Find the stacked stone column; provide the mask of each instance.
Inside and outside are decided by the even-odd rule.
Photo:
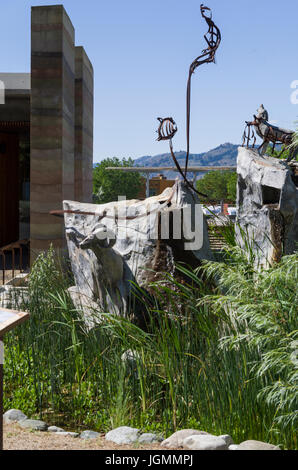
[[[50,210],[61,210],[63,200],[76,199],[86,202],[90,201],[92,194],[93,114],[93,75],[92,66],[83,48],[75,48],[74,42],[75,34],[73,26],[62,5],[33,7],[31,18],[31,144],[31,183],[30,208],[31,222],[31,259],[35,258],[38,253],[48,249],[51,242],[56,250],[65,249],[64,223],[62,219],[49,215]]]
[[[92,202],[92,181],[93,159],[93,69],[92,65],[83,47],[76,47],[75,50],[75,201]]]

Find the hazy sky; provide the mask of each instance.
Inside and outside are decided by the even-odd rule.
[[[111,156],[136,158],[145,155],[152,155],[168,151],[168,144],[156,142],[157,117],[173,116],[179,128],[174,140],[174,150],[185,150],[185,100],[186,84],[189,65],[205,46],[203,36],[207,30],[205,21],[200,16],[200,0],[66,0],[62,2],[76,29],[76,45],[84,45],[94,67],[95,85],[94,161]],[[206,151],[224,142],[240,143],[245,121],[249,119],[262,102],[269,111],[270,120],[292,129],[298,114],[298,104],[291,103],[291,83],[298,79],[298,0],[209,0],[205,3],[212,8],[214,21],[222,30],[222,43],[217,54],[217,63],[202,66],[193,77],[192,94],[191,152],[197,153]],[[60,1],[1,0],[1,72],[30,72],[30,7],[35,5],[56,4]]]

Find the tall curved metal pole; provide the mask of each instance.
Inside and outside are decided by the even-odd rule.
[[[207,43],[208,47],[202,51],[201,55],[196,58],[191,64],[189,69],[189,73],[187,85],[186,104],[186,127],[187,149],[186,156],[185,173],[185,177],[187,174],[188,164],[190,148],[190,118],[191,96],[191,79],[193,74],[198,67],[204,64],[211,63],[215,63],[215,55],[218,48],[221,42],[221,33],[219,29],[215,24],[212,19],[212,13],[210,8],[205,6],[202,3],[200,7],[202,17],[205,19],[209,28],[207,33],[204,37]],[[211,16],[207,16],[209,11]]]
[[[172,143],[172,139],[177,131],[177,127],[176,124],[172,118],[158,118],[160,124],[157,132],[159,136],[157,140],[170,140],[170,149],[173,160],[179,172],[188,186],[198,194],[206,197],[207,196],[197,191],[187,178],[187,174],[190,148],[190,119],[191,97],[191,79],[193,74],[198,67],[206,63],[215,63],[215,54],[221,42],[221,33],[219,29],[212,20],[212,13],[210,8],[201,4],[200,8],[202,17],[204,18],[209,28],[207,33],[203,36],[207,44],[207,48],[203,50],[201,54],[190,65],[187,84],[186,101],[186,136],[187,144],[185,168],[184,174],[174,153]]]

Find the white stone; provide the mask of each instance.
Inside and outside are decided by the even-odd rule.
[[[239,446],[234,444],[233,445],[229,445],[229,450],[238,450]]]
[[[107,433],[105,437],[106,441],[110,441],[120,445],[126,444],[130,444],[134,443],[138,441],[140,436],[140,430],[138,429],[125,426],[123,426],[115,429]]]
[[[56,426],[50,426],[47,431],[50,432],[54,433],[58,433],[65,432],[64,429],[61,428]]]
[[[100,433],[93,431],[89,430],[85,430],[80,434],[80,438],[86,440],[92,439],[96,439],[100,437]]]
[[[27,417],[22,411],[15,409],[11,409],[4,413],[3,417],[3,421],[5,424],[9,424],[21,421],[27,419]]]
[[[189,450],[228,450],[228,447],[225,441],[221,438],[216,436],[210,435],[194,435],[186,438],[183,442],[183,448]]]
[[[44,421],[38,420],[28,419],[24,419],[26,420],[19,421],[18,424],[23,428],[38,431],[47,431],[48,427],[48,426]]]
[[[57,434],[55,435],[62,436],[67,436],[75,438],[76,438],[81,434],[74,432],[60,431],[55,433]]]
[[[190,436],[197,435],[207,435],[209,434],[203,431],[191,429],[183,429],[185,430],[181,430],[177,431],[161,443],[162,446],[169,448],[178,448],[183,446],[183,443],[186,438]]]
[[[236,449],[241,451],[244,450],[279,450],[281,449],[277,446],[267,443],[260,441],[252,440],[248,440],[239,444],[238,449]]]

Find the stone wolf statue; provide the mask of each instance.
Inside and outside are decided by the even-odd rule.
[[[261,145],[258,150],[260,155],[264,155],[270,143],[273,143],[273,151],[277,143],[284,145],[284,149],[280,152],[280,157],[286,148],[290,148],[289,158],[288,156],[287,162],[289,162],[297,157],[298,153],[298,146],[293,146],[295,132],[290,130],[281,128],[273,125],[269,123],[269,115],[267,111],[262,104],[258,110],[258,114],[254,116],[254,121],[250,122],[246,122],[247,126],[254,126],[256,133],[263,141]]]

